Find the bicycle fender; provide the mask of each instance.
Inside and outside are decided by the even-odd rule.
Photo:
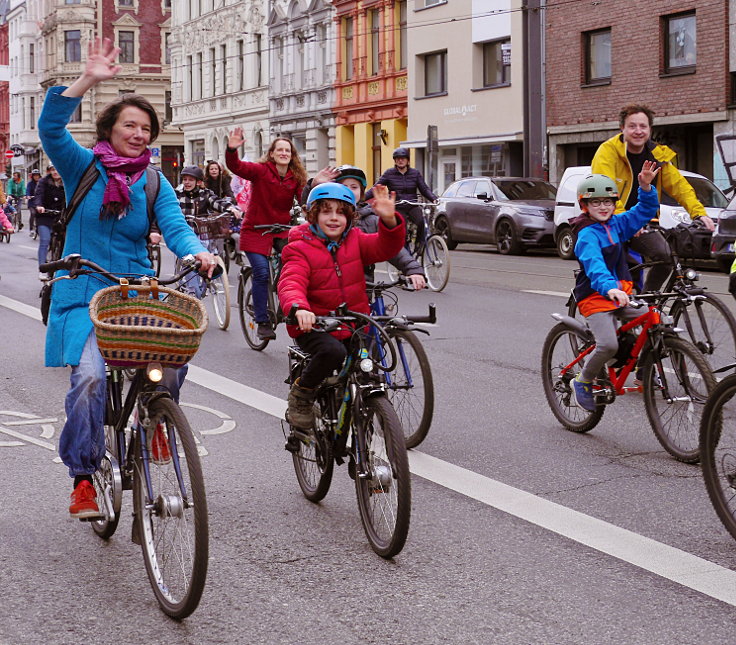
[[[554,313],[550,315],[556,320],[569,328],[578,332],[582,335],[586,337],[591,335],[590,329],[583,323],[569,316],[557,313]]]

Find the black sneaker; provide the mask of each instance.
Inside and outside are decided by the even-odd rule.
[[[257,330],[257,336],[262,340],[271,340],[276,339],[276,334],[273,328],[270,323],[258,323]]]

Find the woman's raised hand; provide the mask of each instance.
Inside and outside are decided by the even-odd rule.
[[[103,81],[111,79],[121,71],[122,67],[114,62],[120,52],[120,48],[113,46],[112,41],[108,38],[101,39],[95,38],[89,42],[87,59],[84,72],[84,75],[97,83]]]
[[[234,149],[240,147],[244,142],[243,130],[242,127],[236,127],[229,133],[228,142],[228,148]]]

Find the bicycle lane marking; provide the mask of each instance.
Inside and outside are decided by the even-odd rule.
[[[412,473],[432,482],[617,559],[730,605],[736,606],[736,572],[689,553],[558,504],[424,453],[412,450],[408,454]],[[202,387],[281,419],[286,408],[286,401],[200,367],[190,364],[187,379]],[[0,296],[0,305],[7,306],[4,301],[17,302]]]

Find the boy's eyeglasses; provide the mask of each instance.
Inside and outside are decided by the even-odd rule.
[[[588,200],[588,204],[595,207],[604,206],[611,206],[614,204],[614,200],[610,198],[594,198]]]

